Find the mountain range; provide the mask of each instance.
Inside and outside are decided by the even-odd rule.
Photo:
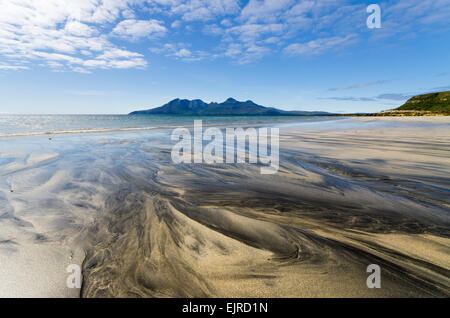
[[[162,106],[146,110],[136,111],[130,113],[130,115],[145,115],[149,114],[166,115],[203,116],[300,116],[329,115],[344,116],[348,115],[367,116],[395,116],[399,115],[418,116],[426,114],[437,114],[450,115],[450,91],[446,91],[414,96],[409,99],[405,104],[395,109],[380,112],[371,114],[364,113],[352,114],[334,114],[321,111],[286,111],[271,107],[267,107],[259,105],[250,100],[244,101],[240,101],[230,98],[221,103],[214,102],[206,103],[199,99],[190,100],[177,98]]]
[[[206,103],[200,99],[190,100],[177,98],[162,106],[151,109],[131,112],[130,115],[154,114],[163,115],[175,115],[198,116],[248,116],[252,115],[267,116],[294,116],[317,115],[325,115],[329,113],[318,111],[309,112],[307,111],[285,111],[271,107],[267,107],[259,105],[250,100],[244,102],[229,98],[225,101],[221,103],[214,102]]]

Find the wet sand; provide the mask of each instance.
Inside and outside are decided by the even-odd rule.
[[[168,138],[170,131],[82,136],[61,136],[50,141],[41,136],[18,139],[14,145],[1,139],[0,176],[0,296],[85,297],[448,297],[450,293],[450,174],[450,120],[445,117],[412,119],[358,118],[344,121],[311,125],[286,125],[280,129],[280,169],[276,175],[261,175],[259,166],[247,164],[172,164],[170,154],[171,144]],[[66,266],[71,263],[81,264],[83,271],[82,290],[66,289]],[[381,266],[381,289],[368,289],[366,268],[370,263]]]

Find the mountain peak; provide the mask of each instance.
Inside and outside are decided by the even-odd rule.
[[[212,102],[208,104],[199,99],[190,100],[186,99],[176,99],[162,106],[147,110],[131,112],[132,115],[141,114],[152,114],[175,115],[215,116],[222,115],[238,115],[242,116],[253,115],[279,116],[286,115],[312,115],[317,114],[317,112],[287,111],[280,110],[272,107],[266,107],[256,104],[252,101],[240,102],[235,99],[230,97],[225,102],[221,103]]]

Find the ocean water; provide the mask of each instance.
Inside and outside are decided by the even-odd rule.
[[[18,115],[0,114],[0,137],[13,136],[41,135],[46,134],[82,133],[124,131],[134,131],[176,127],[192,125],[195,118],[203,120],[204,125],[214,126],[241,125],[258,125],[284,123],[307,122],[315,122],[329,120],[334,117],[327,117],[269,116],[265,117],[253,116],[214,116],[202,117],[180,116],[152,115],[44,115]]]

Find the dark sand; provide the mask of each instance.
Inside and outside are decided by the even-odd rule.
[[[46,246],[48,251],[75,251],[75,260],[82,264],[84,280],[80,295],[84,297],[448,297],[450,293],[450,195],[450,121],[440,118],[412,119],[410,125],[377,126],[372,124],[386,119],[361,119],[352,120],[358,124],[352,129],[281,128],[280,171],[275,175],[260,175],[258,166],[247,164],[190,164],[172,165],[169,144],[161,139],[138,134],[126,137],[94,138],[77,140],[83,147],[68,149],[54,156],[38,157],[33,164],[14,152],[1,158],[13,158],[0,166],[0,174],[6,178],[1,187],[0,204],[5,204],[5,212],[0,213],[0,262],[0,278],[9,277],[0,287],[0,295],[8,295],[7,287],[15,282],[7,261],[13,256],[19,267],[27,245]],[[64,296],[73,296],[73,291],[64,291],[65,259],[59,261],[62,272],[49,277],[52,283],[38,291],[39,295],[50,296],[57,292]],[[381,289],[368,289],[366,285],[368,264],[381,265]],[[16,186],[15,193],[6,191]]]

